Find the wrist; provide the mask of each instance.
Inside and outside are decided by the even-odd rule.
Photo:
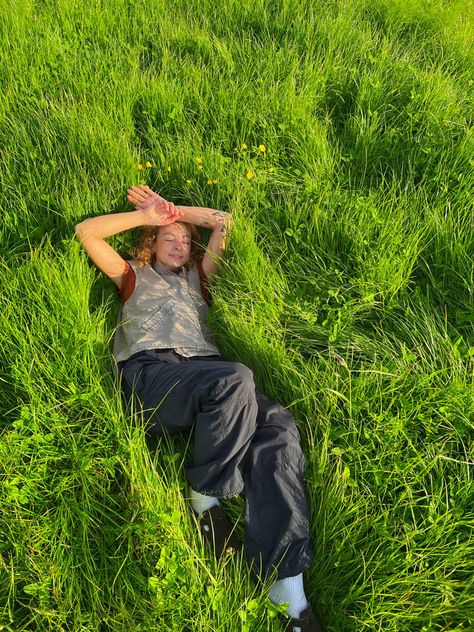
[[[152,224],[151,219],[148,213],[144,210],[138,209],[134,211],[134,214],[137,220],[137,227],[144,226],[151,226]]]

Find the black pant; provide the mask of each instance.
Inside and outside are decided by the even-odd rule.
[[[194,426],[194,448],[192,461],[185,468],[186,477],[191,487],[202,494],[224,498],[234,496],[245,490],[246,510],[245,553],[252,570],[260,577],[266,577],[277,567],[278,579],[296,575],[307,569],[313,558],[309,535],[309,521],[304,479],[305,461],[300,445],[300,436],[292,415],[279,404],[256,392],[251,370],[242,364],[224,361],[218,356],[183,357],[171,350],[153,350],[137,353],[122,365],[122,387],[127,398],[135,393],[148,420],[148,432],[153,435],[173,434]]]

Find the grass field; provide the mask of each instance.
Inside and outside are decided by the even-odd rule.
[[[74,224],[91,215],[128,210],[126,187],[143,181],[177,204],[225,209],[235,217],[233,234],[215,288],[211,318],[224,356],[251,366],[259,388],[291,409],[299,426],[306,458],[312,534],[316,560],[306,575],[306,592],[330,632],[426,632],[474,629],[473,268],[474,99],[473,4],[472,0],[276,0],[272,1],[4,0],[0,6],[0,179],[0,337],[0,630],[95,632],[202,631],[280,631],[263,587],[251,583],[244,563],[228,559],[217,565],[202,547],[184,498],[183,464],[193,448],[186,436],[150,447],[134,417],[121,404],[109,359],[118,302],[111,283],[95,271],[74,237]],[[242,532],[244,498],[224,503]],[[111,241],[125,254],[134,235],[123,234]]]

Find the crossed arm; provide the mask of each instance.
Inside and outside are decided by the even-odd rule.
[[[75,227],[76,234],[93,262],[103,272],[120,288],[125,267],[125,261],[104,239],[129,229],[143,226],[159,226],[181,221],[211,229],[212,233],[202,263],[205,274],[210,282],[215,274],[219,258],[223,255],[227,230],[232,226],[230,214],[223,211],[201,207],[176,206],[172,203],[167,201],[145,185],[138,187],[132,186],[128,191],[128,199],[135,207],[134,211],[124,213],[108,214],[87,219]]]

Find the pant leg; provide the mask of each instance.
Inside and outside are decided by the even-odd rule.
[[[252,372],[242,364],[216,359],[181,358],[175,354],[158,354],[153,351],[147,351],[127,362],[122,369],[122,385],[127,398],[134,392],[147,419],[148,432],[159,436],[166,432],[173,434],[194,426],[194,448],[192,460],[185,466],[185,475],[192,488],[204,494],[220,497],[227,497],[239,494],[243,489],[244,483],[239,466],[247,451],[256,428],[257,408]]]
[[[272,401],[260,393],[255,393],[258,405],[257,427],[243,463],[242,473],[245,481],[246,511],[246,526],[245,545],[247,560],[256,575],[266,577],[277,567],[278,579],[294,576],[306,570],[312,561],[313,555],[309,537],[309,514],[304,477],[305,459],[300,446],[300,437],[293,416],[279,404]]]

